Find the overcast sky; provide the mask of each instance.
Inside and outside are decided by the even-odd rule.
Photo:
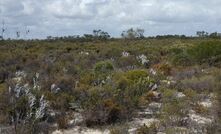
[[[6,29],[6,36],[15,37],[15,31],[21,31],[21,35],[34,38],[43,38],[49,35],[56,36],[72,35],[90,33],[94,29],[101,29],[108,32],[112,36],[120,36],[121,32],[124,30],[132,27],[145,29],[145,35],[150,36],[160,34],[179,34],[194,35],[197,30],[205,30],[209,32],[220,31],[221,25],[221,0],[0,0],[0,21],[5,21]],[[30,34],[25,35],[25,29],[30,29]]]

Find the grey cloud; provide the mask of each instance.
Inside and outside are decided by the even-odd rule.
[[[37,0],[0,0],[0,21],[5,21],[8,30],[6,34],[10,37],[14,37],[16,29],[24,29],[24,27],[28,27],[31,31],[29,36],[33,38],[43,38],[48,35],[61,36],[71,34],[83,34],[99,28],[107,31],[114,36],[119,36],[121,31],[131,27],[138,27],[146,29],[146,35],[167,34],[186,34],[190,35],[195,33],[196,30],[201,30],[216,31],[220,29],[221,15],[221,0],[199,0],[195,1],[191,0],[121,0]]]

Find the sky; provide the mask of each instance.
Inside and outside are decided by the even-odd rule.
[[[16,31],[20,32],[21,38],[44,38],[50,35],[53,36],[82,35],[86,33],[91,34],[93,29],[101,29],[107,32],[114,37],[118,37],[121,35],[122,31],[131,28],[144,28],[146,36],[162,35],[169,34],[176,34],[195,35],[196,31],[203,30],[210,32],[221,31],[221,0],[0,0],[0,15],[1,27],[4,20],[6,30],[5,37],[16,38]],[[27,29],[31,31],[27,35],[26,33]]]

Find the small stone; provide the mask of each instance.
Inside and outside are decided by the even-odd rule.
[[[181,92],[177,92],[175,96],[177,98],[183,98],[187,96]]]
[[[191,121],[192,122],[203,125],[208,125],[212,123],[212,119],[200,116],[200,115],[193,114],[189,114],[189,117]]]
[[[205,101],[199,102],[199,106],[200,105],[206,108],[211,108],[212,107],[212,103],[210,99],[206,99]]]
[[[157,134],[167,134],[162,132],[161,132],[157,132]]]
[[[160,109],[162,105],[161,103],[160,103],[153,102],[148,105],[148,106],[153,109],[153,108],[156,109]]]
[[[158,86],[157,84],[154,84],[151,89],[152,91],[157,90]]]
[[[128,130],[129,134],[136,134],[137,128],[131,128]]]
[[[152,75],[156,75],[158,73],[152,68],[151,67],[150,72]]]
[[[52,134],[62,134],[64,133],[60,131],[62,130],[54,130],[56,131],[52,132]]]
[[[51,87],[51,92],[56,93],[61,89],[55,84],[52,84]]]
[[[144,118],[138,119],[139,118],[135,118],[133,123],[139,126],[144,125],[144,124],[148,127],[152,125],[150,124],[157,123],[160,121],[158,119],[152,118],[148,119]]]

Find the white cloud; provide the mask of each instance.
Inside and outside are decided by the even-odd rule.
[[[132,27],[138,27],[146,29],[146,35],[167,34],[194,34],[196,30],[207,30],[210,32],[220,30],[221,14],[221,0],[213,0],[209,1],[205,0],[199,0],[195,1],[189,0],[37,0],[0,0],[0,21],[5,20],[7,28],[7,32],[8,36],[14,36],[16,29],[24,29],[24,27],[29,27],[31,31],[30,36],[33,37],[44,37],[48,35],[54,35],[59,36],[71,34],[83,34],[99,28],[107,31],[114,36],[119,36],[122,30]]]

